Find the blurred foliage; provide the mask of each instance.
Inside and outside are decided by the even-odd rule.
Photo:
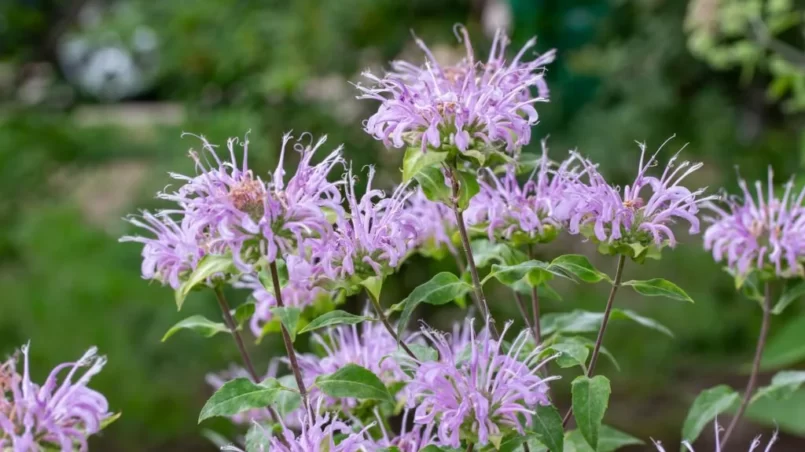
[[[451,27],[457,21],[468,24],[480,53],[490,44],[482,32],[483,1],[451,0],[234,1],[230,0],[172,1],[125,0],[158,35],[161,66],[156,83],[133,104],[100,105],[80,94],[63,96],[67,85],[52,52],[54,32],[74,29],[77,1],[17,0],[0,3],[0,293],[4,294],[0,316],[0,355],[31,339],[34,371],[39,374],[95,344],[110,357],[108,366],[93,383],[124,416],[96,441],[92,450],[212,450],[194,421],[209,391],[202,376],[238,360],[235,349],[224,334],[208,340],[181,334],[162,344],[161,335],[179,319],[198,312],[215,319],[213,299],[193,293],[181,316],[175,312],[171,291],[140,281],[138,247],[116,242],[128,229],[119,217],[137,208],[159,206],[152,194],[171,182],[166,172],[193,172],[186,150],[199,145],[194,137],[180,138],[181,131],[200,133],[217,143],[250,130],[252,167],[265,172],[275,163],[281,133],[290,129],[330,135],[329,145],[344,144],[357,169],[368,163],[378,164],[379,180],[389,186],[399,179],[400,153],[386,150],[360,130],[373,105],[357,102],[348,81],[357,82],[364,68],[380,69],[390,58],[420,58],[409,30],[441,50],[458,48]],[[763,177],[769,164],[784,181],[799,164],[799,120],[790,107],[767,102],[766,91],[778,78],[767,50],[734,50],[735,42],[749,42],[748,9],[714,19],[718,30],[728,30],[725,20],[743,20],[739,35],[713,34],[708,48],[696,47],[697,31],[685,32],[691,6],[679,0],[627,0],[558,2],[513,0],[513,50],[537,33],[540,50],[557,47],[560,59],[548,69],[553,102],[542,106],[537,136],[551,134],[552,155],[559,160],[572,147],[600,162],[605,172],[625,183],[634,172],[639,151],[633,140],[646,141],[652,149],[676,133],[662,156],[667,157],[687,143],[682,155],[707,164],[691,183],[734,189],[736,164],[745,178]],[[620,306],[660,320],[675,333],[675,341],[646,329],[617,326],[608,331],[606,348],[616,353],[622,369],[603,368],[613,376],[613,397],[607,423],[637,436],[675,443],[689,403],[701,389],[723,382],[742,388],[742,366],[750,360],[761,314],[755,303],[735,293],[732,281],[701,248],[699,237],[690,237],[661,261],[626,267],[626,279],[666,278],[680,284],[697,302],[693,305],[623,295]],[[450,270],[450,263],[415,259],[384,287],[384,303],[396,302],[438,270]],[[547,311],[600,310],[605,296],[597,286],[556,285],[565,302],[545,301]],[[790,433],[805,432],[805,417],[794,413],[800,396],[787,414],[754,408],[750,415]],[[800,301],[774,320],[772,334],[788,335],[780,339],[805,344],[805,330],[787,326],[802,321],[805,311]],[[561,240],[537,257],[548,259],[562,252],[582,252],[594,258],[596,267],[613,272],[614,260],[596,256],[593,244]],[[507,291],[501,288],[488,297],[499,318],[518,316]],[[447,327],[458,311],[448,307],[417,311],[434,326]],[[275,339],[253,347],[260,367],[280,351]],[[773,24],[768,11],[763,20],[782,39],[800,39]],[[792,75],[787,103],[796,99],[801,72]],[[715,70],[711,58],[720,51],[733,55]],[[225,422],[202,426],[233,435]],[[560,403],[567,403],[568,382],[559,383]],[[723,0],[711,3],[723,6],[754,3]],[[752,426],[743,434],[746,444],[758,430]],[[795,3],[769,1],[795,12]],[[792,450],[802,450],[803,440],[791,439]]]

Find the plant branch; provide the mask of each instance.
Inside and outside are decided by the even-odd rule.
[[[310,405],[305,384],[301,372],[291,338],[284,324],[281,323],[281,332],[287,355],[304,405],[309,415],[310,422],[313,422],[314,414]],[[277,270],[276,262],[270,262],[270,269],[274,291],[275,298],[279,307],[285,307],[282,298],[281,291],[281,287]]]
[[[589,377],[593,376],[595,368],[600,352],[604,336],[612,310],[616,294],[621,284],[626,257],[625,255],[620,255],[618,259],[617,267],[615,276],[607,302],[601,326],[599,330],[590,362],[586,375]],[[566,426],[572,414],[572,406],[566,414],[563,420],[563,426]]]
[[[384,313],[382,308],[379,303],[372,295],[367,293],[367,297],[370,301],[379,318],[391,336],[402,349],[413,359],[417,360],[417,357],[397,334],[395,330]]]
[[[467,230],[465,224],[462,210],[459,206],[460,187],[455,168],[449,166],[448,173],[451,181],[452,195],[451,203],[456,219],[457,225],[461,238],[468,267],[469,267],[474,287],[475,295],[492,337],[497,340],[499,336],[485,298],[483,292],[481,283],[475,263]]]
[[[745,412],[751,400],[757,381],[757,377],[759,373],[761,361],[769,329],[771,317],[771,294],[770,283],[766,281],[764,291],[763,315],[762,318],[761,329],[756,346],[756,350],[751,373],[744,393],[743,399],[739,408],[725,432],[720,444],[720,448],[724,449],[733,431]]]
[[[220,287],[216,287],[214,291],[223,315],[225,323],[230,330],[245,366],[254,384],[260,384],[260,378],[255,369],[241,336],[237,330],[237,326],[231,314],[231,310],[227,301]],[[272,406],[268,406],[269,413],[273,422],[278,423],[280,418]]]
[[[539,297],[537,286],[531,286],[532,312],[533,318],[532,322],[535,340],[535,344],[538,348],[541,342],[540,310]],[[528,255],[529,259],[533,259],[533,246],[528,246]]]
[[[520,313],[524,320],[525,325],[529,330],[534,338],[537,345],[540,341],[537,330],[533,325],[529,317],[525,301],[520,294],[516,290],[511,290],[514,295],[518,309]]]

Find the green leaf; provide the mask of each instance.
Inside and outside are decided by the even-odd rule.
[[[190,274],[188,278],[175,292],[175,299],[178,311],[180,310],[189,292],[197,286],[203,283],[215,275],[220,273],[227,274],[235,271],[231,256],[227,255],[207,255],[202,258],[194,271]]]
[[[360,285],[364,287],[372,298],[377,302],[379,302],[382,289],[383,278],[375,276],[367,278],[360,282]]]
[[[202,315],[194,315],[180,321],[170,328],[163,336],[161,341],[164,342],[177,332],[183,329],[187,329],[195,331],[204,337],[208,338],[213,336],[218,333],[230,331],[225,324],[211,321]]]
[[[560,343],[567,340],[573,340],[579,343],[583,343],[590,351],[594,350],[595,346],[595,342],[591,339],[580,336],[564,337],[566,336],[560,336],[556,339],[556,343]],[[608,359],[618,371],[620,371],[620,367],[618,362],[607,348],[602,345],[600,348],[600,353]]]
[[[625,286],[630,286],[637,292],[646,296],[661,296],[681,301],[693,302],[686,292],[673,283],[661,278],[652,279],[643,281],[631,280],[621,284]]]
[[[708,425],[720,414],[730,409],[738,403],[740,396],[731,387],[724,385],[720,385],[701,392],[694,401],[684,422],[682,432],[683,440],[693,443],[698,437],[704,428]]]
[[[440,202],[449,205],[451,201],[451,189],[446,185],[444,175],[440,169],[436,167],[430,167],[422,170],[415,175],[414,178],[422,188],[423,192],[428,199],[435,202]]]
[[[588,283],[596,283],[602,280],[611,281],[608,275],[597,270],[590,262],[586,256],[571,254],[558,257],[551,262],[550,266],[555,267],[575,276],[582,281]]]
[[[504,243],[499,242],[493,243],[486,239],[480,239],[472,241],[471,245],[473,252],[473,256],[476,267],[483,268],[495,262],[500,264],[511,265],[517,264],[527,260],[527,256],[522,252]]]
[[[779,428],[780,431],[799,436],[805,436],[805,394],[805,389],[800,389],[786,399],[776,399],[772,397],[764,397],[751,404],[747,410],[746,417],[754,421],[772,428]]]
[[[103,430],[116,421],[121,417],[122,413],[123,412],[118,412],[108,417],[101,421],[99,428],[99,430]]]
[[[241,328],[250,320],[253,315],[255,311],[256,305],[254,301],[247,301],[238,306],[235,310],[233,316],[235,321],[239,328]]]
[[[264,426],[256,422],[252,422],[250,427],[247,432],[245,438],[245,448],[246,452],[269,452],[269,445],[271,436],[270,427]]]
[[[361,323],[361,322],[374,320],[374,318],[370,316],[360,316],[340,310],[335,310],[326,313],[314,319],[297,333],[300,334],[331,326],[340,325],[349,325]]]
[[[805,382],[805,371],[781,371],[772,378],[770,385],[760,388],[750,402],[753,403],[757,400],[764,397],[770,397],[779,400],[788,398],[796,392]]]
[[[541,332],[545,335],[549,335],[555,332],[567,333],[568,334],[591,333],[596,332],[600,329],[603,319],[604,313],[593,312],[578,310],[564,313],[549,313],[542,316],[541,323]],[[610,320],[631,320],[643,326],[663,333],[673,338],[673,333],[665,326],[654,320],[640,315],[630,310],[612,309],[610,316]]]
[[[279,382],[283,387],[292,389],[288,390],[280,391],[275,400],[274,405],[280,416],[285,416],[297,410],[301,404],[301,396],[294,374],[290,374],[279,378]]]
[[[283,388],[276,379],[268,379],[257,385],[246,378],[237,378],[226,383],[218,389],[203,407],[199,416],[199,423],[208,418],[218,416],[231,416],[247,410],[266,407],[272,403]]]
[[[421,147],[410,147],[406,149],[403,160],[403,172],[402,183],[406,183],[419,174],[422,170],[427,168],[436,167],[447,159],[448,152],[443,152],[432,150],[422,151]]]
[[[585,440],[579,430],[573,430],[567,433],[565,440],[566,440],[564,452],[613,452],[620,448],[633,445],[642,445],[646,442],[608,426],[602,424],[599,434],[598,446],[597,450],[590,447]]]
[[[772,311],[773,314],[780,314],[793,302],[804,295],[805,295],[805,281],[802,281],[792,287],[787,288],[774,307]]]
[[[563,451],[564,447],[564,431],[562,423],[562,418],[556,408],[550,405],[544,405],[537,404],[533,418],[532,425],[533,429],[537,435],[538,439],[552,451]]]
[[[567,368],[577,366],[585,367],[589,353],[587,345],[575,338],[571,337],[550,346],[550,349],[561,353],[556,359],[556,363],[562,368]]]
[[[770,338],[761,362],[761,369],[765,371],[782,368],[805,361],[805,316],[800,316],[790,320],[781,327],[777,329],[776,333]]]
[[[463,295],[473,288],[471,285],[460,279],[455,274],[448,272],[441,272],[436,275],[430,280],[414,289],[406,299],[401,302],[403,309],[402,313],[398,322],[398,337],[402,337],[409,319],[412,314],[414,309],[422,302],[434,305],[440,305],[445,304]]]
[[[480,190],[480,186],[478,180],[478,175],[474,173],[470,173],[461,171],[457,171],[460,182],[460,187],[458,205],[460,209],[466,209],[468,206],[470,201]]]
[[[439,359],[438,351],[431,347],[426,345],[411,343],[413,344],[406,344],[420,362],[435,361]]]
[[[292,342],[295,341],[298,323],[301,313],[301,309],[292,306],[280,307],[279,306],[269,309],[273,314],[279,317],[281,323],[287,330]]]
[[[327,395],[340,398],[347,397],[359,399],[368,399],[394,402],[388,390],[379,378],[373,373],[367,369],[354,364],[348,364],[331,374],[320,376],[316,378],[316,385]]]
[[[505,265],[493,264],[490,272],[481,283],[484,284],[490,279],[495,278],[503,284],[509,286],[513,286],[520,281],[523,280],[531,286],[538,286],[553,278],[553,276],[567,277],[564,273],[550,268],[549,264],[536,260],[531,260],[513,265]]]
[[[594,449],[598,448],[599,433],[605,412],[607,408],[611,390],[609,380],[605,377],[600,375],[591,378],[584,376],[577,377],[572,383],[571,393],[573,411],[579,430],[589,445]]]

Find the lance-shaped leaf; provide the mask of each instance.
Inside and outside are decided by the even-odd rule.
[[[660,278],[641,281],[636,280],[628,281],[621,284],[624,286],[630,286],[637,292],[643,295],[652,297],[659,296],[692,303],[694,302],[686,292],[670,281]]]
[[[332,374],[320,376],[316,378],[316,385],[326,394],[333,397],[343,398],[347,397],[359,399],[363,400],[368,399],[394,402],[388,390],[381,380],[376,375],[366,368],[353,364],[347,364]]]
[[[429,167],[423,169],[416,174],[414,178],[422,189],[423,192],[428,199],[435,202],[441,202],[447,204],[451,203],[451,189],[446,185],[444,175],[440,169],[436,167]]]
[[[774,307],[772,311],[773,314],[780,314],[793,302],[804,295],[805,295],[805,281],[801,281],[792,287],[787,288]]]
[[[545,406],[537,404],[532,420],[532,426],[540,442],[547,446],[551,451],[564,451],[564,430],[562,424],[562,418],[556,408],[550,405]]]
[[[760,388],[752,399],[752,403],[757,400],[764,397],[770,397],[779,400],[788,398],[801,388],[805,381],[805,371],[781,371],[772,378],[770,385]]]
[[[283,388],[276,379],[270,378],[257,385],[247,378],[237,378],[227,382],[216,391],[203,407],[199,416],[199,423],[208,418],[216,416],[231,416],[247,410],[266,407],[272,403],[280,392],[287,389]]]
[[[397,331],[398,337],[402,337],[413,310],[421,303],[426,303],[434,305],[440,305],[445,304],[465,294],[472,289],[471,285],[460,279],[455,274],[448,272],[441,272],[436,275],[430,280],[414,289],[408,297],[400,303],[404,307],[398,323]]]
[[[571,388],[573,412],[580,432],[587,442],[593,449],[597,450],[599,441],[599,434],[604,415],[606,411],[611,391],[609,380],[603,376],[599,375],[591,378],[586,376],[577,377],[572,383]]]
[[[251,318],[256,310],[256,306],[255,302],[250,300],[239,305],[234,311],[232,315],[238,327],[238,328],[242,328]]]
[[[550,267],[561,270],[576,277],[582,281],[588,283],[596,283],[602,280],[611,281],[608,275],[597,270],[590,262],[586,256],[571,254],[569,255],[563,255],[558,257],[551,262]]]
[[[221,274],[226,275],[235,271],[234,264],[230,255],[207,255],[202,258],[194,271],[189,275],[187,280],[175,291],[175,299],[178,311],[180,310],[189,292],[212,277]]]
[[[185,329],[194,331],[208,338],[213,336],[218,333],[225,332],[229,332],[229,330],[224,323],[214,322],[201,315],[194,315],[180,321],[170,328],[164,335],[162,339],[162,343],[179,331]]]
[[[720,414],[737,405],[741,396],[727,385],[720,385],[715,387],[701,392],[694,401],[683,424],[682,434],[683,440],[693,443],[698,437],[704,428],[708,425]]]
[[[543,316],[541,320],[541,330],[544,335],[549,335],[556,332],[569,334],[590,333],[596,332],[599,330],[604,317],[604,313],[576,310],[566,313],[549,313]],[[610,320],[631,320],[643,326],[663,333],[673,338],[673,334],[668,328],[656,321],[647,317],[642,316],[630,310],[616,309],[611,310]]]
[[[493,278],[508,286],[514,286],[522,280],[529,284],[532,287],[541,285],[556,276],[567,278],[566,274],[559,270],[550,268],[550,265],[544,262],[536,260],[531,260],[513,265],[505,265],[493,264],[491,271],[482,282],[484,284],[488,281]]]
[[[370,316],[361,316],[353,314],[340,310],[335,310],[326,313],[314,319],[298,332],[301,334],[323,328],[341,325],[347,325],[358,324],[364,321],[370,321],[374,318]]]
[[[291,341],[295,341],[297,331],[297,327],[301,313],[300,308],[289,306],[284,307],[277,307],[271,308],[271,312],[279,318],[281,323],[286,329],[291,337]]]
[[[403,159],[403,170],[402,183],[408,182],[423,170],[427,168],[437,167],[446,160],[449,152],[441,152],[433,150],[422,151],[421,147],[416,146],[407,148]]]

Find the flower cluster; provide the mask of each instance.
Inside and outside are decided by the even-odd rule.
[[[11,450],[15,452],[38,452],[58,448],[64,451],[81,450],[86,452],[88,438],[101,430],[103,422],[111,418],[106,398],[101,394],[87,387],[89,380],[100,371],[106,363],[106,358],[97,356],[95,347],[88,350],[78,361],[60,364],[53,369],[44,384],[40,386],[31,381],[29,370],[29,350],[27,345],[21,347],[22,361],[22,373],[17,370],[19,355],[11,358],[0,366],[0,450]],[[73,381],[81,367],[88,367],[85,373]],[[59,385],[59,373],[68,372]]]
[[[766,270],[780,277],[803,276],[802,260],[805,256],[805,208],[802,203],[805,198],[805,188],[796,197],[793,192],[793,182],[788,181],[781,199],[775,195],[773,184],[773,174],[770,167],[765,196],[761,181],[756,181],[757,201],[750,190],[745,180],[741,179],[739,185],[743,193],[743,198],[728,198],[725,207],[712,203],[707,206],[716,215],[708,220],[712,223],[704,232],[704,247],[712,252],[714,258],[718,263],[725,260],[731,271],[737,276],[744,276],[753,270]]]
[[[487,445],[491,436],[499,435],[503,429],[513,428],[522,434],[531,421],[535,404],[548,405],[547,383],[552,378],[544,378],[537,374],[546,361],[539,362],[540,349],[533,350],[520,359],[524,347],[528,341],[527,333],[523,332],[515,339],[507,354],[503,348],[502,340],[493,340],[484,329],[478,336],[470,329],[469,353],[457,352],[454,344],[442,334],[431,330],[424,330],[423,334],[439,353],[439,360],[416,363],[414,376],[406,389],[409,395],[409,406],[415,407],[414,422],[418,424],[437,424],[437,439],[444,445],[460,448],[460,435],[462,431],[473,432],[477,437],[479,445]],[[502,333],[503,338],[511,324],[507,324]]]
[[[572,206],[568,203],[566,195],[570,183],[577,182],[578,176],[573,168],[574,156],[563,162],[555,170],[548,158],[546,142],[542,141],[542,155],[534,171],[522,187],[517,180],[517,168],[512,165],[506,166],[504,174],[500,177],[490,170],[485,171],[488,180],[480,180],[481,191],[472,199],[465,215],[467,223],[472,226],[485,228],[490,241],[500,237],[509,241],[523,235],[526,240],[550,241],[568,220]]]
[[[458,39],[466,45],[466,56],[460,63],[450,66],[440,64],[423,41],[417,38],[416,43],[426,55],[424,67],[401,61],[391,62],[391,70],[381,78],[367,72],[363,75],[371,82],[371,86],[356,85],[361,92],[360,99],[372,99],[381,102],[378,110],[365,124],[366,131],[389,147],[401,148],[407,144],[420,146],[422,150],[450,145],[462,152],[479,149],[483,145],[495,148],[504,143],[509,154],[530,141],[532,126],[537,123],[538,116],[534,103],[547,101],[548,91],[544,78],[544,66],[553,61],[555,52],[551,51],[525,62],[526,55],[536,44],[536,39],[531,39],[510,62],[504,58],[509,39],[501,32],[496,33],[487,61],[476,61],[467,30],[462,26],[457,26]],[[532,88],[536,88],[537,96],[533,95]]]
[[[702,196],[706,189],[691,190],[680,184],[684,179],[701,167],[702,163],[692,164],[686,160],[677,165],[678,153],[670,159],[660,177],[648,176],[649,169],[657,165],[656,153],[646,160],[646,146],[640,143],[641,155],[637,175],[632,183],[620,189],[607,182],[592,162],[576,154],[577,161],[582,165],[585,183],[571,183],[565,194],[573,205],[568,224],[570,233],[582,233],[603,244],[616,246],[620,244],[662,247],[666,245],[674,247],[678,241],[670,227],[678,220],[685,220],[689,225],[689,234],[698,234],[700,225],[698,217],[699,206],[713,199],[713,196]]]

